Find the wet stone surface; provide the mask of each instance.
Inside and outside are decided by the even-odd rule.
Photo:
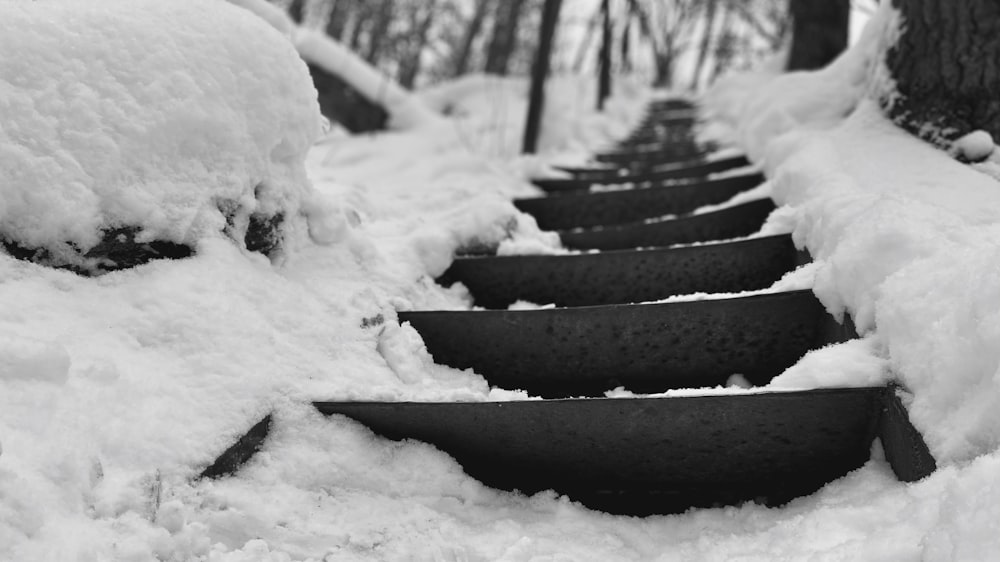
[[[653,247],[736,238],[756,233],[768,216],[776,207],[770,199],[760,199],[709,213],[653,222],[637,222],[600,228],[559,231],[562,244],[571,249],[587,249],[610,250],[643,247]]]
[[[558,306],[579,306],[629,303],[661,299],[672,295],[705,292],[725,293],[766,288],[798,265],[798,255],[790,236],[784,235],[737,242],[671,249],[631,250],[560,256],[541,255],[458,258],[438,281],[445,286],[461,281],[470,291],[478,307],[503,308],[518,300],[542,304],[554,303]]]
[[[764,385],[809,351],[830,342],[824,342],[825,324],[833,321],[811,291],[796,291],[739,298],[655,304],[512,311],[459,311],[399,312],[399,322],[409,322],[421,335],[436,362],[458,368],[472,368],[493,386],[514,390],[519,389],[542,397],[596,396],[620,386],[639,393],[652,393],[677,388],[724,385],[731,374],[742,374],[754,385]]]

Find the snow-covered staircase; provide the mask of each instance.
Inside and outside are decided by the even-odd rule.
[[[764,178],[753,171],[708,181],[705,176],[746,165],[744,157],[704,160],[705,149],[692,142],[690,107],[675,100],[654,107],[646,123],[615,151],[597,157],[622,169],[574,169],[575,179],[538,182],[551,195],[514,202],[546,228],[558,229],[565,246],[601,252],[550,256],[458,256],[439,283],[464,282],[479,306],[501,310],[399,312],[399,318],[419,331],[436,362],[459,368],[472,368],[495,387],[524,390],[545,400],[465,403],[316,402],[321,413],[349,416],[387,438],[425,440],[456,458],[466,471],[489,486],[531,493],[551,488],[597,510],[638,515],[758,501],[774,506],[809,493],[867,462],[876,436],[899,479],[916,480],[934,471],[935,463],[892,387],[637,398],[605,398],[605,393],[619,387],[639,393],[726,385],[734,373],[758,387],[767,383],[812,349],[857,337],[849,319],[839,325],[808,290],[670,302],[646,302],[695,292],[726,293],[762,289],[810,259],[784,235],[672,248],[666,246],[729,239],[757,232],[775,206],[770,199],[760,199],[698,215],[687,214],[699,207],[722,202],[757,186]],[[266,418],[204,473],[207,477],[228,472],[246,460],[267,433]],[[502,310],[517,299],[556,304],[556,309]],[[645,182],[610,190],[588,191],[592,182]]]

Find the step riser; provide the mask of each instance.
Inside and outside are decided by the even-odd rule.
[[[346,415],[389,439],[415,439],[431,443],[457,459],[467,473],[492,487],[531,493],[552,488],[596,509],[631,515],[679,512],[693,506],[731,505],[758,498],[775,505],[809,493],[867,462],[872,441],[887,426],[911,427],[904,411],[887,408],[891,392],[878,387],[760,394],[657,399],[581,400],[469,403],[315,403],[321,413]],[[891,466],[909,467],[924,477],[934,466],[919,454],[902,448],[889,457]]]
[[[559,231],[562,244],[571,249],[615,250],[642,247],[658,247],[743,237],[757,232],[770,214],[776,208],[771,200],[765,199],[739,205],[718,211],[676,219],[648,223],[638,223],[577,231]]]
[[[518,209],[535,217],[539,227],[549,230],[622,224],[665,215],[689,213],[702,206],[723,203],[738,194],[758,186],[764,180],[760,174],[747,175],[697,183],[639,188],[605,192],[574,192],[548,197],[518,199],[513,202]]]
[[[611,252],[563,256],[515,256],[472,258],[458,258],[438,281],[445,287],[460,281],[470,290],[478,307],[503,308],[518,300],[561,306],[580,306],[629,303],[661,299],[673,295],[699,292],[724,293],[765,288],[803,262],[789,235],[730,243],[671,249]]]
[[[682,179],[696,179],[703,178],[708,175],[747,166],[749,162],[743,157],[737,157],[701,163],[691,163],[681,166],[664,166],[650,171],[637,174],[602,173],[592,172],[573,179],[544,179],[532,180],[535,185],[548,192],[556,192],[578,190],[588,190],[592,184],[608,185],[613,184],[636,183]]]
[[[660,304],[519,311],[465,311],[399,312],[399,322],[409,322],[421,335],[435,362],[458,368],[472,368],[493,386],[512,390],[520,389],[541,397],[598,396],[618,386],[640,393],[653,393],[678,388],[724,385],[732,374],[740,373],[755,385],[765,385],[810,350],[826,344],[827,323],[835,323],[809,290],[735,299]]]
[[[690,142],[683,142],[679,143],[652,143],[629,147],[625,149],[596,154],[593,158],[597,161],[614,164],[619,164],[627,167],[631,165],[649,165],[666,160],[679,160],[695,158],[703,155],[706,151],[705,147],[700,146]]]

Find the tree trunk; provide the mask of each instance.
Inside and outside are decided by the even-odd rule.
[[[621,71],[624,73],[630,73],[632,69],[631,52],[631,30],[632,18],[627,16],[626,16],[621,38],[620,49],[620,59]]]
[[[511,57],[516,46],[517,32],[524,0],[501,0],[497,5],[492,35],[488,49],[485,67],[485,72],[500,75],[506,75]]]
[[[340,41],[350,18],[351,10],[351,4],[349,0],[336,0],[332,6],[326,29],[326,34],[333,39]]]
[[[611,50],[612,34],[610,10],[610,4],[609,0],[602,0],[601,6],[602,14],[602,41],[599,56],[599,75],[597,109],[602,112],[606,98],[610,96],[611,92]]]
[[[848,26],[850,10],[850,0],[790,0],[789,7],[793,22],[792,42],[786,67],[788,71],[803,70],[815,70],[825,66],[841,54],[848,46]]]
[[[304,8],[305,0],[292,0],[288,8],[288,14],[296,24],[303,22],[304,17]]]
[[[654,85],[661,88],[669,88],[673,86],[673,77],[674,55],[672,51],[662,51],[654,54],[655,72],[655,81]]]
[[[952,141],[974,130],[984,130],[1000,140],[1000,21],[1000,4],[992,0],[893,0],[893,4],[901,13],[905,28],[898,41],[887,53],[886,63],[896,83],[897,96],[882,101],[887,113],[897,124],[914,134],[941,147],[950,147]]]
[[[436,0],[429,0],[424,12],[423,17],[415,27],[413,32],[416,33],[416,40],[408,59],[404,61],[400,68],[399,82],[404,88],[412,89],[420,70],[422,54],[427,42],[427,37],[434,18],[436,4]]]
[[[349,85],[345,80],[321,67],[306,61],[318,94],[318,100],[322,114],[332,121],[337,122],[353,133],[372,132],[385,129],[388,121],[388,113],[381,105],[369,99]]]
[[[597,10],[588,21],[587,27],[583,38],[578,49],[572,68],[574,72],[579,73],[582,69],[588,53],[597,27],[601,20],[602,7],[599,5]]]
[[[369,25],[371,17],[370,10],[367,6],[359,6],[354,19],[354,27],[351,31],[350,39],[348,46],[353,52],[358,52],[361,44],[361,39],[365,30]]]
[[[703,34],[698,57],[694,71],[691,86],[691,90],[696,90],[700,83],[700,79],[712,44],[716,15],[717,0],[707,0],[705,11],[705,22]]]
[[[722,7],[722,16],[719,28],[720,29],[714,50],[714,66],[711,73],[710,81],[714,81],[720,74],[728,68],[732,55],[732,31],[730,28],[733,15],[733,11],[727,1]]]
[[[472,17],[467,28],[455,57],[454,70],[454,76],[459,76],[464,75],[467,71],[473,45],[481,30],[487,13],[492,3],[492,0],[478,0]]]
[[[393,17],[394,7],[394,0],[382,0],[373,17],[373,22],[368,44],[368,49],[364,59],[371,65],[376,65],[381,54],[382,46],[384,43]]]
[[[544,88],[550,64],[550,54],[557,25],[562,0],[545,0],[540,28],[538,45],[532,68],[532,77],[529,98],[529,104],[523,140],[523,153],[532,153],[536,151],[544,102]]]

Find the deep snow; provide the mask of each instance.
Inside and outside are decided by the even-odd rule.
[[[888,87],[871,63],[885,44],[875,33],[825,72],[780,76],[763,71],[724,81],[707,97],[705,111],[716,119],[705,133],[737,142],[764,166],[771,180],[755,193],[783,202],[762,233],[791,232],[818,260],[784,281],[813,287],[832,312],[850,311],[867,338],[814,352],[770,385],[775,389],[867,383],[897,378],[912,392],[911,413],[942,465],[938,472],[916,485],[898,483],[877,452],[865,467],[781,509],[746,506],[640,519],[597,514],[547,492],[529,497],[488,489],[466,476],[452,459],[424,444],[386,441],[347,419],[321,417],[306,403],[312,399],[498,400],[528,398],[521,393],[490,390],[476,374],[434,365],[413,328],[397,324],[395,310],[469,307],[463,288],[442,289],[432,282],[459,246],[499,246],[503,252],[558,252],[557,241],[510,205],[510,196],[535,193],[524,177],[546,170],[546,162],[580,162],[589,149],[612,142],[637,122],[649,94],[639,87],[622,87],[606,115],[592,113],[592,82],[568,77],[552,81],[541,157],[516,156],[527,84],[515,79],[470,77],[405,100],[448,112],[383,135],[353,138],[336,131],[309,148],[320,122],[305,69],[291,49],[297,31],[272,10],[266,14],[279,33],[235,7],[186,1],[1,2],[0,155],[6,155],[0,175],[0,225],[41,241],[86,240],[102,219],[121,217],[197,242],[197,255],[91,278],[0,257],[0,560],[801,560],[983,560],[1000,550],[998,332],[1000,309],[996,181],[891,127],[866,99]],[[220,193],[247,196],[266,175],[302,228],[284,258],[275,264],[219,235],[217,217],[190,231],[184,218]],[[276,419],[265,447],[238,476],[205,482],[193,477],[267,411]],[[74,180],[96,205],[78,205],[64,194]],[[874,26],[898,24],[885,7]],[[683,392],[747,392],[731,387]]]

